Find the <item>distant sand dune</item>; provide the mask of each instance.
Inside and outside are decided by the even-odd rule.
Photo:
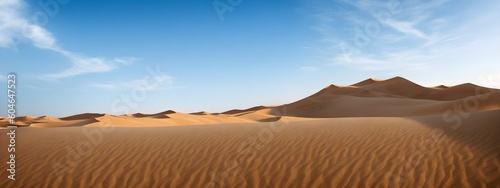
[[[406,117],[435,115],[442,114],[456,105],[461,105],[466,100],[469,104],[478,103],[477,108],[473,108],[470,112],[476,112],[500,109],[500,90],[482,87],[468,83],[455,86],[442,86],[426,88],[401,77],[397,77],[386,80],[380,80],[371,78],[349,86],[331,85],[312,95],[301,100],[285,105],[272,107],[266,106],[258,106],[242,110],[236,109],[220,113],[200,112],[188,114],[181,113],[170,110],[154,114],[135,113],[116,116],[107,114],[89,113],[75,115],[58,119],[50,117],[40,118],[29,116],[16,118],[16,125],[21,126],[41,127],[82,126],[96,126],[101,119],[117,122],[112,125],[119,127],[146,127],[206,124],[264,122],[284,116],[288,116],[291,121],[307,118],[359,117]],[[0,126],[5,127],[8,123],[8,119],[0,119]]]

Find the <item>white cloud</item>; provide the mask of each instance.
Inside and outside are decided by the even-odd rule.
[[[118,66],[131,64],[137,59],[133,58],[115,58],[110,60],[100,57],[88,57],[80,55],[76,55],[76,53],[68,51],[57,45],[56,38],[48,31],[44,28],[31,22],[21,13],[26,9],[26,4],[20,0],[2,0],[0,3],[0,47],[11,48],[19,44],[19,41],[26,40],[30,42],[38,48],[51,50],[60,54],[68,58],[72,63],[71,67],[58,73],[47,74],[39,77],[43,79],[57,79],[79,75],[83,74],[107,72],[117,68]]]
[[[102,58],[94,57],[91,58],[79,56],[69,52],[63,51],[58,51],[63,55],[70,59],[72,63],[72,67],[63,71],[58,73],[48,74],[41,76],[40,78],[45,80],[56,79],[74,76],[82,74],[93,73],[107,72],[112,70],[116,68],[120,65],[127,65],[133,63],[137,58],[117,58],[110,60]]]
[[[357,0],[339,0],[332,4],[320,4],[315,10],[316,26],[312,28],[320,34],[322,43],[318,48],[319,58],[325,60],[325,64],[332,66],[338,66],[377,75],[393,75],[407,76],[418,79],[422,82],[436,85],[445,84],[451,85],[469,82],[493,87],[497,87],[498,79],[482,78],[486,75],[498,75],[495,71],[500,69],[500,55],[498,51],[500,47],[500,39],[498,35],[500,31],[500,26],[492,23],[498,22],[500,3],[469,2],[470,9],[465,13],[446,4],[450,0],[424,1],[401,1],[403,10],[396,14],[392,14],[388,19],[379,19],[373,14],[388,11],[387,1]],[[378,35],[369,35],[369,42],[364,46],[356,46],[355,38],[358,33],[354,28],[358,28],[366,32],[365,25],[377,23],[381,26]],[[345,53],[346,44],[350,47],[355,47],[353,53]],[[329,8],[335,7],[335,14],[330,12],[324,13]],[[336,18],[327,18],[332,15]],[[439,77],[439,80],[433,79]]]
[[[5,80],[5,75],[4,77],[1,73],[0,75],[0,80]]]
[[[363,69],[377,68],[380,70],[400,70],[399,74],[405,71],[409,68],[425,69],[425,74],[418,74],[423,80],[427,77],[433,77],[438,76],[443,78],[439,80],[430,80],[426,82],[436,85],[447,83],[451,85],[469,82],[491,87],[499,87],[499,77],[494,77],[498,74],[496,70],[500,70],[500,55],[497,50],[500,49],[500,40],[497,36],[500,31],[500,26],[493,24],[500,15],[500,13],[490,13],[486,10],[483,10],[485,14],[463,22],[457,27],[442,31],[434,38],[432,42],[427,42],[406,50],[386,52],[378,56],[373,56],[368,53],[362,53],[356,56],[352,57],[350,62],[343,61],[340,59],[332,62],[341,63]],[[481,29],[471,29],[473,28],[483,28]]]
[[[435,18],[436,16],[432,14],[432,10],[448,2],[448,0],[443,0],[427,2],[408,2],[388,1],[358,0],[339,0],[342,6],[350,5],[356,8],[356,12],[349,9],[338,9],[336,14],[338,18],[343,18],[345,22],[338,27],[351,28],[356,31],[347,35],[324,35],[322,39],[327,45],[327,59],[332,60],[328,64],[342,64],[367,70],[410,69],[422,68],[426,61],[433,58],[429,53],[429,47],[438,42],[443,43],[449,42],[458,37],[447,34],[441,35],[437,33],[427,33],[416,27],[422,22],[427,19],[439,20],[433,24],[438,24],[447,21],[444,19]],[[330,28],[322,25],[331,23],[330,13],[317,16],[318,24],[325,30]],[[369,34],[366,28],[378,28],[379,32]],[[422,13],[426,13],[426,17],[422,18]],[[330,33],[327,31],[322,31],[321,34]],[[334,28],[338,30],[343,28]]]
[[[14,42],[14,38],[19,37],[21,33],[21,29],[27,25],[26,20],[20,18],[20,14],[18,10],[24,7],[24,4],[19,1],[15,0],[2,0],[0,3],[0,47],[7,47],[11,46]]]
[[[408,2],[388,1],[359,0],[357,1],[345,1],[345,2],[358,8],[359,10],[358,14],[369,15],[360,21],[360,18],[356,18],[357,22],[352,22],[353,24],[365,26],[370,21],[376,20],[383,27],[387,26],[395,30],[404,34],[424,39],[427,39],[427,34],[415,26],[429,17],[427,16],[431,13],[425,12],[437,6],[443,5],[446,1],[438,3],[428,2],[430,3],[420,2],[417,4],[412,4]],[[352,20],[354,16],[359,17],[354,14],[353,16],[351,12],[345,12],[346,18],[348,20]],[[404,16],[404,20],[400,17]]]
[[[32,42],[35,46],[40,48],[53,50],[58,52],[59,48],[56,44],[56,40],[50,32],[41,27],[37,25],[25,25],[23,29],[24,33],[23,32],[23,36],[32,41]]]

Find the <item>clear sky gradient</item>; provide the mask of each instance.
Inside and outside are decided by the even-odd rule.
[[[468,82],[491,87],[500,87],[500,23],[500,1],[437,0],[387,0],[383,1],[367,0],[294,0],[290,1],[266,0],[165,0],[161,1],[117,0],[0,0],[0,83],[0,93],[4,93],[6,100],[0,100],[1,116],[7,116],[7,75],[11,72],[17,73],[17,115],[52,116],[59,117],[88,112],[119,114],[140,112],[154,113],[170,109],[183,112],[207,111],[218,112],[236,108],[246,108],[258,105],[278,105],[291,102],[307,96],[332,83],[347,85],[372,77],[383,79],[401,76],[426,86],[458,84]]]

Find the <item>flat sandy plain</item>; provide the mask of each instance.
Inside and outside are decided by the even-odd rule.
[[[436,187],[500,187],[500,90],[465,84],[449,86],[423,87],[401,77],[385,80],[370,79],[348,86],[331,85],[312,95],[296,102],[279,106],[259,106],[243,110],[232,110],[221,113],[202,112],[187,114],[169,110],[155,114],[134,114],[116,115],[87,113],[63,118],[26,116],[16,118],[17,125],[16,150],[16,181],[7,179],[8,159],[6,131],[7,118],[0,118],[1,133],[0,146],[1,168],[0,187],[209,187]]]

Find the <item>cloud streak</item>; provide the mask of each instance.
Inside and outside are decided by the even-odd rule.
[[[466,18],[456,18],[452,16],[455,10],[449,8],[450,0],[428,1],[404,1],[401,5],[401,10],[396,14],[392,14],[386,1],[375,1],[361,0],[347,1],[341,0],[334,3],[332,7],[337,7],[335,18],[325,17],[333,14],[318,14],[324,16],[316,16],[317,22],[316,27],[323,28],[320,32],[324,46],[321,51],[322,59],[328,60],[325,64],[333,66],[343,66],[364,71],[375,71],[387,74],[414,74],[415,70],[425,70],[426,75],[433,74],[451,78],[461,78],[450,81],[450,83],[468,82],[479,79],[481,75],[492,74],[492,70],[500,69],[500,55],[498,51],[500,47],[500,39],[497,35],[500,31],[500,27],[496,24],[499,14],[500,3],[480,4],[472,4],[476,6]],[[378,23],[381,32],[373,32]],[[354,7],[354,11],[338,4]],[[366,29],[368,24],[373,34]],[[320,10],[324,10],[326,6],[322,6]],[[349,31],[339,33],[339,31]]]
[[[427,35],[423,32],[415,28],[414,25],[417,23],[415,22],[406,22],[402,21],[388,20],[383,23],[398,31],[405,34],[414,36],[424,39],[428,38],[427,37]]]
[[[449,36],[441,36],[436,33],[427,33],[424,28],[417,27],[422,21],[430,19],[435,19],[435,15],[431,14],[432,9],[436,8],[445,4],[447,0],[431,2],[427,2],[415,4],[392,0],[394,1],[350,0],[335,1],[333,7],[342,7],[336,9],[335,14],[330,13],[333,11],[323,11],[316,16],[317,20],[317,27],[322,28],[320,33],[323,34],[322,40],[326,43],[330,56],[325,58],[330,60],[329,65],[347,65],[351,67],[367,70],[412,69],[416,69],[424,67],[425,62],[433,57],[425,54],[429,51],[429,47],[439,41],[445,41],[445,37],[454,38]],[[351,31],[349,35],[331,34],[335,31],[329,31],[329,25],[336,25],[347,28],[347,31]],[[334,23],[333,18],[327,17],[334,15],[343,22]],[[422,13],[427,13],[428,17],[422,18]],[[354,11],[344,6],[348,6],[354,7]],[[340,30],[337,26],[336,30]]]
[[[9,48],[13,48],[20,43],[18,41],[27,41],[29,42],[38,48],[50,50],[58,53],[66,57],[72,63],[71,67],[58,73],[54,73],[43,75],[39,78],[47,80],[59,79],[83,74],[107,72],[115,69],[122,65],[127,65],[133,63],[136,59],[132,57],[108,59],[100,57],[86,57],[64,49],[57,44],[57,41],[53,34],[41,26],[31,22],[23,13],[27,6],[22,0],[2,0],[0,3],[0,47]]]

